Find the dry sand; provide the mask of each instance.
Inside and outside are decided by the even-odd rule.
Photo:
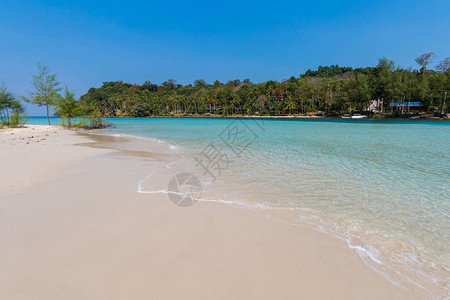
[[[223,204],[200,202],[190,208],[179,208],[172,204],[164,194],[137,194],[137,182],[160,164],[155,157],[78,145],[92,140],[74,132],[47,126],[30,126],[24,129],[0,129],[0,160],[1,170],[0,195],[0,299],[260,299],[408,299],[407,294],[371,269],[342,241],[308,226],[295,226],[267,218],[259,210],[231,207]]]

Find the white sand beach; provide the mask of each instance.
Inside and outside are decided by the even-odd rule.
[[[171,203],[165,194],[137,194],[137,183],[153,168],[158,168],[157,161],[131,153],[121,153],[117,150],[94,147],[95,141],[74,131],[65,130],[55,126],[29,126],[24,129],[0,129],[0,162],[1,170],[0,193],[0,299],[257,299],[408,299],[407,293],[364,264],[358,255],[341,240],[316,230],[309,225],[295,226],[268,218],[257,209],[233,207],[224,204],[200,202],[190,208],[180,208]]]

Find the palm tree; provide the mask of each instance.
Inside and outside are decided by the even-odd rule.
[[[288,96],[286,106],[285,105],[285,110],[289,110],[289,114],[292,115],[292,109],[295,109],[296,108],[296,104],[294,100],[293,100],[291,96]]]

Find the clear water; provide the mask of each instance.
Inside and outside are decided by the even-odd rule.
[[[450,265],[450,189],[450,122],[445,121],[363,120],[242,119],[208,118],[126,118],[109,120],[117,126],[104,131],[113,134],[123,134],[154,138],[178,146],[184,153],[177,166],[201,178],[208,198],[256,206],[268,210],[287,210],[298,214],[299,221],[306,221],[345,240],[373,268],[409,291],[413,298],[445,299],[448,295],[448,285]],[[221,161],[222,172],[209,168],[215,180],[195,163],[194,157],[205,157],[201,151],[212,150],[211,145],[227,158]],[[45,119],[33,118],[30,123],[44,123]]]

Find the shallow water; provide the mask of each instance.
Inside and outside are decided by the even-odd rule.
[[[166,181],[179,172],[188,172],[200,178],[203,190],[202,199],[230,202],[276,211],[287,210],[298,214],[298,221],[306,221],[345,240],[370,266],[394,282],[404,286],[416,299],[431,298],[442,299],[448,296],[448,280],[450,265],[449,243],[450,237],[450,122],[440,121],[337,120],[188,118],[146,118],[110,119],[117,127],[102,131],[109,134],[123,134],[154,138],[173,147],[166,148],[181,152],[181,158],[169,163],[165,172]],[[168,187],[154,186],[144,182],[143,191],[161,191]],[[37,124],[40,120],[32,119],[30,123]]]

